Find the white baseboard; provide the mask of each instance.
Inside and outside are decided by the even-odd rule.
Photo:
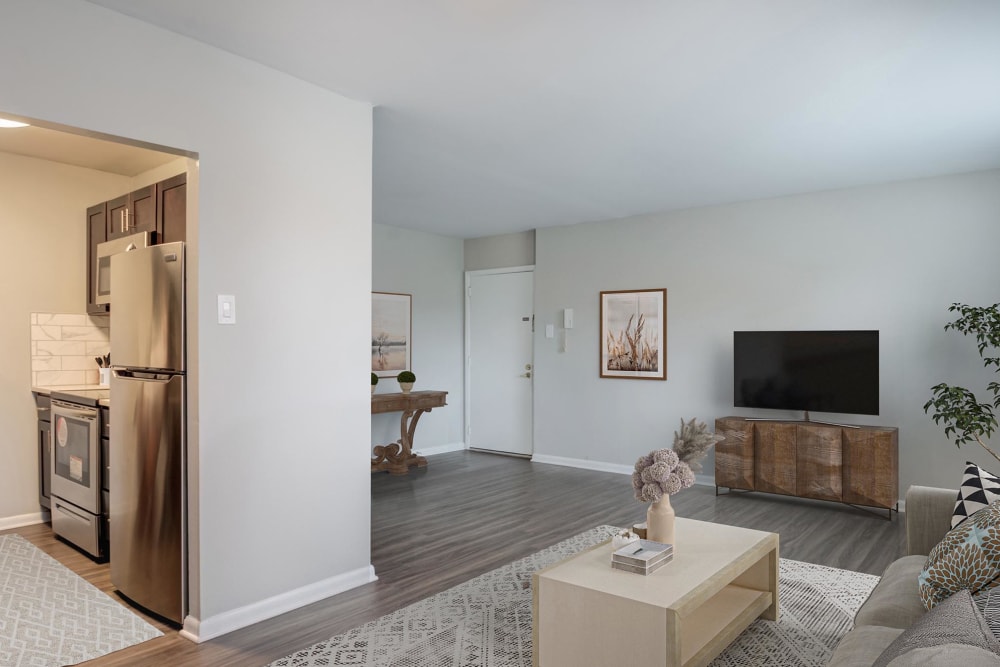
[[[372,565],[358,569],[263,600],[201,620],[192,616],[186,617],[180,635],[197,644],[229,633],[357,587],[378,580]]]
[[[4,530],[42,523],[49,520],[49,512],[38,512],[34,513],[0,518],[0,530]]]
[[[695,484],[699,485],[710,486],[715,487],[715,480],[714,475],[710,475],[702,473],[695,473]]]
[[[455,443],[450,443],[429,447],[420,447],[414,450],[414,453],[423,456],[429,456],[457,451],[461,451],[466,449],[466,444],[463,442],[457,442]]]
[[[612,463],[539,454],[534,454],[531,459],[534,462],[606,472],[631,475],[634,469],[633,465],[616,464]],[[695,484],[715,487],[714,475],[695,474]]]
[[[579,459],[541,454],[532,454],[531,462],[541,463],[613,473],[631,475],[634,469],[634,465],[629,465],[617,464],[586,459]]]

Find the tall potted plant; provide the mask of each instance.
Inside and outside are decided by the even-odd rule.
[[[1000,409],[1000,383],[993,381],[986,386],[993,397],[992,402],[980,402],[972,391],[961,387],[940,383],[932,388],[933,396],[923,407],[925,412],[933,411],[932,416],[936,424],[944,422],[946,437],[950,437],[958,448],[964,443],[976,442],[1000,462],[1000,456],[985,443],[997,428],[998,424],[994,409]],[[948,310],[960,314],[959,318],[945,325],[945,330],[958,330],[964,335],[975,335],[978,351],[986,368],[994,367],[994,372],[1000,372],[1000,356],[989,355],[1000,355],[1000,303],[987,307],[978,307],[955,303]]]

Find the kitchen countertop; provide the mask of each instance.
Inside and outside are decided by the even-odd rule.
[[[46,396],[50,396],[54,393],[58,393],[66,395],[75,395],[83,399],[87,402],[96,399],[99,406],[106,407],[110,407],[109,387],[95,384],[93,385],[71,385],[49,386],[32,386],[31,391],[36,394]]]

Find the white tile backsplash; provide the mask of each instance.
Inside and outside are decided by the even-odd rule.
[[[31,339],[31,365],[33,386],[52,386],[98,384],[99,380],[98,368],[94,357],[110,352],[109,326],[111,321],[107,315],[89,316],[84,314],[32,313],[30,317]]]

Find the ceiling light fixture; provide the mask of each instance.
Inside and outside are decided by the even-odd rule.
[[[4,118],[0,118],[0,128],[14,128],[25,127],[29,125],[29,124],[17,121],[9,120]]]

